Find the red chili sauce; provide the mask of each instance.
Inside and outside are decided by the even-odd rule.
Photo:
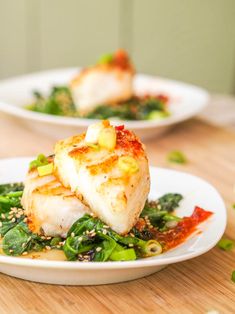
[[[210,217],[213,213],[196,206],[193,213],[190,217],[183,217],[181,221],[178,223],[176,227],[172,228],[167,231],[163,232],[158,231],[156,228],[152,228],[148,231],[152,234],[153,239],[155,239],[160,242],[163,247],[163,250],[166,251],[178,245],[186,240],[196,229],[198,225]],[[143,223],[142,219],[136,223],[136,228],[140,231],[145,227],[145,223]]]

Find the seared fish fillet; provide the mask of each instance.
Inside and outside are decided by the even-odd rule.
[[[90,212],[88,207],[82,203],[80,195],[76,195],[64,187],[62,185],[54,175],[48,175],[40,177],[36,168],[28,172],[25,183],[25,186],[22,198],[22,205],[25,210],[28,217],[28,223],[31,230],[36,233],[48,236],[58,236],[65,237],[69,229],[74,222],[85,214]]]
[[[129,99],[133,94],[133,76],[134,72],[132,68],[129,64],[128,56],[122,52],[122,63],[114,56],[113,62],[109,63],[95,65],[80,72],[80,74],[72,80],[70,86],[74,102],[80,114],[85,114],[97,107],[99,105],[108,105]]]
[[[130,131],[126,130],[122,127],[113,128],[106,120],[102,122],[89,127],[87,134],[83,134],[66,139],[58,142],[55,147],[55,157],[54,161],[56,174],[65,187],[69,188],[74,192],[79,194],[81,193],[92,212],[117,232],[121,234],[127,233],[135,224],[143,208],[149,192],[150,182],[148,162],[144,148],[139,139]],[[116,137],[115,147],[111,150],[94,143],[98,140],[100,131],[105,128],[114,130]]]

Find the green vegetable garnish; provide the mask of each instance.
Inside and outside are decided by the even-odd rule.
[[[178,217],[174,215],[170,214],[167,214],[163,216],[162,219],[168,222],[171,221],[178,221],[176,222],[181,221],[181,218]]]
[[[21,207],[20,198],[22,196],[23,190],[23,184],[2,184],[4,185],[0,185],[0,213],[6,213],[13,207]],[[0,232],[1,234],[3,233],[1,232]]]
[[[108,64],[112,62],[114,58],[113,55],[114,54],[106,54],[102,56],[101,56],[99,60],[98,59],[98,64]]]
[[[159,198],[157,202],[151,201],[147,201],[141,215],[143,218],[147,216],[153,226],[157,226],[162,228],[164,227],[166,222],[171,221],[178,221],[182,220],[178,217],[170,214],[172,212],[179,206],[179,204],[183,197],[179,194],[168,193]]]
[[[23,191],[24,186],[23,183],[14,183],[10,184],[1,184],[0,187],[0,195],[5,195],[11,192],[19,191]]]
[[[231,250],[233,249],[235,245],[234,241],[227,239],[224,238],[220,240],[217,245],[220,249],[227,251]]]
[[[168,154],[167,159],[168,161],[174,163],[183,164],[187,163],[187,159],[185,155],[181,152],[179,151],[172,151]]]
[[[55,115],[64,116],[76,116],[77,114],[72,98],[71,93],[68,87],[64,86],[59,86],[57,87],[53,87],[48,97],[46,97],[42,96],[40,92],[35,91],[34,93],[35,101],[34,103],[27,106],[26,107],[28,110]]]
[[[169,112],[165,111],[153,111],[151,112],[150,112],[147,118],[149,120],[162,120],[169,116],[170,115]]]
[[[117,244],[114,239],[113,240],[110,236],[104,235],[101,231],[100,233],[99,231],[98,236],[101,240],[103,240],[99,245],[100,248],[102,249],[97,252],[97,250],[94,257],[94,261],[107,261],[114,250]]]
[[[172,193],[167,193],[158,199],[158,206],[161,208],[158,208],[162,211],[172,212],[178,207],[180,202],[183,198],[184,197],[180,194]]]
[[[133,248],[131,249],[123,249],[120,245],[118,250],[115,249],[110,256],[110,260],[115,261],[125,261],[136,260],[137,257],[136,256],[135,250]]]
[[[133,236],[121,236],[107,226],[105,226],[103,222],[97,218],[93,218],[87,214],[75,222],[70,229],[63,249],[66,256],[69,260],[74,260],[78,259],[78,255],[84,252],[83,247],[87,246],[86,251],[94,251],[94,261],[105,261],[111,259],[112,253],[130,249],[130,246],[136,248],[140,256],[145,257],[160,254],[162,250],[160,243],[155,240],[145,241]],[[115,253],[113,258],[116,258],[119,254],[123,259],[127,260],[128,257],[132,259],[134,258],[132,251],[128,251],[127,254],[123,253]]]
[[[34,168],[38,168],[38,167],[47,165],[49,163],[47,157],[45,155],[41,154],[39,154],[35,160],[31,161],[29,166],[30,168],[30,170]]]
[[[13,256],[21,255],[27,248],[29,244],[31,239],[32,239],[29,232],[28,233],[28,229],[27,225],[21,222],[13,228],[6,233],[3,240],[2,247],[5,254],[10,255],[15,255]]]
[[[146,96],[140,97],[134,96],[126,101],[121,102],[114,105],[99,104],[94,110],[85,115],[82,115],[83,118],[94,119],[107,119],[114,117],[123,120],[138,120],[161,119],[166,118],[170,115],[166,108],[167,99],[160,96]],[[63,116],[76,117],[81,117],[73,102],[71,91],[67,86],[63,86],[52,87],[51,93],[46,97],[37,91],[33,93],[35,99],[34,103],[26,106],[26,109],[41,113]],[[100,64],[107,64],[111,63],[113,59],[113,55],[108,54],[100,58]]]
[[[231,279],[235,284],[235,269],[232,273],[231,278]]]

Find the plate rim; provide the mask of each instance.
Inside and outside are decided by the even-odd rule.
[[[156,128],[164,126],[169,126],[174,124],[180,122],[184,121],[196,115],[204,109],[208,104],[210,99],[210,95],[207,90],[192,84],[187,83],[180,81],[169,79],[163,77],[157,76],[141,73],[137,73],[136,76],[139,77],[145,77],[145,78],[161,80],[163,82],[180,86],[185,88],[189,88],[193,90],[202,95],[204,99],[199,105],[195,106],[192,112],[182,113],[178,116],[169,116],[168,118],[159,121],[155,120],[139,120],[135,121],[121,120],[114,120],[110,119],[114,125],[119,125],[123,123],[129,128],[141,129]],[[25,109],[22,107],[0,100],[0,111],[1,111],[10,115],[28,120],[41,122],[54,125],[59,125],[77,127],[86,127],[95,122],[99,121],[101,120],[95,119],[89,119],[68,117],[56,116],[53,115],[35,112]],[[80,70],[81,67],[66,67],[64,68],[57,68],[49,70],[41,71],[34,72],[23,75],[17,76],[7,79],[1,80],[0,85],[10,83],[19,80],[28,79],[31,77],[48,74],[51,75],[56,72],[60,73],[61,72]]]
[[[42,268],[74,270],[90,269],[94,270],[105,269],[115,269],[134,268],[153,267],[157,266],[168,265],[191,259],[201,255],[207,252],[214,247],[223,235],[227,224],[227,213],[225,204],[220,194],[214,186],[207,181],[198,176],[185,172],[167,168],[162,167],[150,166],[150,171],[154,169],[159,170],[166,171],[174,173],[182,174],[192,178],[195,178],[208,185],[215,193],[220,201],[224,219],[224,224],[220,232],[216,234],[216,236],[211,243],[203,248],[196,251],[185,254],[180,256],[172,257],[167,257],[163,259],[140,259],[135,261],[99,262],[92,262],[82,263],[71,261],[36,260],[38,259],[17,257],[2,255],[0,253],[0,265],[3,264],[26,267]],[[4,162],[17,160],[26,161],[32,160],[32,157],[11,157],[9,158],[4,158],[0,159],[0,163]],[[201,223],[203,224],[207,222]]]

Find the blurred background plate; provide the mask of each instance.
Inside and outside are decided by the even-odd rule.
[[[79,70],[76,68],[60,69],[40,72],[5,80],[0,82],[0,111],[24,120],[32,128],[58,139],[84,131],[90,123],[94,123],[94,119],[85,119],[56,116],[34,112],[24,109],[25,105],[30,104],[33,100],[32,91],[38,90],[45,94],[49,92],[51,88],[56,85],[67,85],[69,82]],[[165,131],[175,124],[190,118],[202,111],[207,104],[209,99],[209,94],[204,90],[195,86],[176,81],[169,80],[143,74],[137,74],[134,81],[134,89],[137,94],[151,93],[156,94],[164,94],[170,98],[169,107],[171,115],[163,120],[131,121],[113,121],[114,124],[119,125],[124,123],[126,127],[135,131],[137,135],[144,139],[161,135]]]

